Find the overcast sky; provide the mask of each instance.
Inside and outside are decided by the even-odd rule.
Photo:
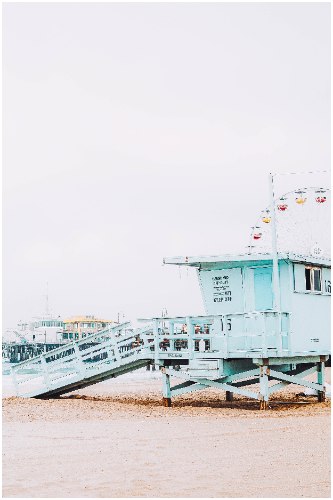
[[[163,256],[216,254],[245,251],[251,226],[268,203],[268,173],[330,169],[330,3],[183,4],[79,4],[3,4],[3,311],[5,327],[15,326],[16,322],[44,312],[47,281],[51,311],[64,317],[87,313],[115,320],[119,311],[128,319],[159,315],[165,306],[172,315],[204,313],[194,271],[162,265]],[[306,183],[302,178],[294,188]]]

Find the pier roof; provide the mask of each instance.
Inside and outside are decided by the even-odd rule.
[[[68,323],[87,322],[92,322],[97,323],[95,322],[110,323],[114,323],[114,321],[112,320],[103,319],[97,318],[93,316],[76,316],[66,319],[63,320],[63,323]]]
[[[273,255],[269,253],[261,253],[256,254],[230,254],[206,256],[191,256],[165,257],[162,262],[165,264],[181,265],[195,267],[200,267],[201,264],[226,263],[235,262],[246,262],[269,261],[273,261]],[[278,253],[278,260],[288,260],[294,262],[313,264],[331,267],[331,259],[321,256],[316,257],[308,255],[307,256],[290,253]]]

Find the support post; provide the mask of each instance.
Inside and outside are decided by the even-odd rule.
[[[279,273],[278,254],[277,240],[278,238],[277,234],[276,217],[275,201],[274,182],[274,174],[270,173],[269,178],[270,195],[271,207],[272,225],[271,229],[272,245],[273,264],[272,268],[273,272],[273,293],[274,307],[278,315],[279,320],[278,325],[278,334],[281,338],[282,332],[281,300],[280,281]],[[279,347],[280,341],[279,343],[277,347]],[[282,337],[281,340],[282,343]]]
[[[266,410],[268,405],[269,392],[268,383],[268,379],[269,369],[267,365],[264,365],[260,367],[260,410]]]
[[[162,368],[163,391],[163,405],[166,407],[171,407],[171,394],[170,379],[170,375],[166,373],[164,368]]]
[[[270,172],[269,178],[270,194],[272,223],[271,230],[272,243],[273,265],[273,290],[274,306],[275,310],[279,313],[281,312],[280,293],[280,285],[278,264],[277,243],[276,220],[275,202],[274,183],[274,175]]]
[[[318,390],[318,402],[324,402],[325,400],[325,362],[321,361],[317,363],[317,383],[323,386],[323,390],[322,391]]]
[[[231,402],[233,401],[233,393],[230,391],[226,391],[226,401]]]

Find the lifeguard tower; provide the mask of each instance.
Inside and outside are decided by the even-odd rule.
[[[272,251],[266,252],[251,245],[248,252],[240,255],[222,255],[202,257],[177,257],[164,259],[165,264],[196,268],[206,312],[205,316],[159,317],[142,320],[142,327],[134,330],[129,323],[111,326],[86,338],[70,343],[14,366],[12,370],[18,396],[44,398],[57,396],[151,364],[160,366],[163,376],[163,402],[170,407],[172,398],[182,394],[213,387],[225,391],[229,401],[235,393],[258,400],[262,409],[266,409],[270,395],[292,383],[313,389],[321,402],[325,399],[325,365],[330,353],[330,321],[331,269],[329,252],[316,245],[303,255],[299,253],[279,251],[273,237]],[[265,211],[262,217],[263,231],[255,227],[252,236],[254,242],[261,241],[266,225],[272,222],[275,235],[275,208],[285,215],[289,206],[285,197],[275,204],[273,196],[273,209]],[[295,205],[303,210],[305,203],[310,204],[310,191],[301,190],[291,194]],[[326,190],[314,190],[312,202],[322,208],[327,201]],[[316,373],[315,380],[308,381],[307,376]],[[171,386],[172,378],[177,382]]]
[[[280,285],[280,311],[274,310],[273,275],[273,255],[246,255],[165,258],[164,263],[196,268],[206,311],[207,317],[170,318],[168,328],[173,342],[177,342],[178,334],[174,327],[185,321],[191,355],[168,347],[165,354],[160,353],[159,358],[164,360],[166,378],[163,396],[168,400],[171,396],[209,387],[220,388],[227,391],[228,399],[234,392],[263,401],[261,406],[265,407],[271,394],[292,383],[318,390],[318,399],[323,400],[325,396],[324,365],[330,354],[330,326],[329,322],[331,285],[330,260],[322,258],[307,258],[291,254],[278,254],[278,266]],[[178,368],[177,375],[188,379],[187,383],[171,388],[167,377],[176,373],[170,367]],[[261,386],[258,393],[242,388],[259,382]],[[317,371],[317,382],[309,382],[303,378]],[[157,332],[166,318],[155,318]],[[277,380],[276,384],[269,386],[268,380]]]

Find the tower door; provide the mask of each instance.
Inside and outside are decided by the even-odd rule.
[[[255,310],[258,311],[272,310],[273,308],[272,270],[272,267],[263,267],[259,268],[254,268],[254,284],[255,306]]]

